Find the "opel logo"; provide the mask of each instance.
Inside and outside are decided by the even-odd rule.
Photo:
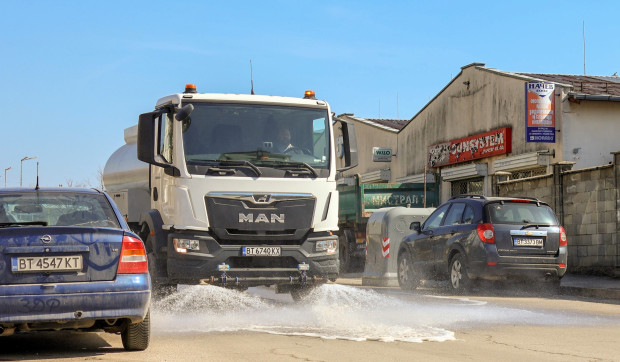
[[[45,235],[40,238],[40,239],[43,243],[47,243],[46,244],[51,242],[52,241],[52,237],[49,235]]]

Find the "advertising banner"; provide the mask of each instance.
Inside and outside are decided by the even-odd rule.
[[[511,152],[511,128],[506,127],[479,134],[429,146],[428,151],[428,163],[429,167],[435,167],[463,162],[507,153]]]
[[[555,143],[555,99],[554,95],[555,91],[555,84],[540,82],[525,82],[526,114],[526,142],[538,142]]]

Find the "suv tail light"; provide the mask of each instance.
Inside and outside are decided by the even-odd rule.
[[[567,236],[565,230],[561,225],[560,228],[560,239],[559,246],[567,246]]]
[[[143,242],[139,239],[126,235],[123,238],[119,263],[118,265],[117,274],[127,274],[148,273],[147,258]]]
[[[494,234],[494,229],[492,224],[488,223],[483,223],[485,224],[481,224],[477,225],[477,231],[478,235],[482,242],[491,244],[495,243]]]

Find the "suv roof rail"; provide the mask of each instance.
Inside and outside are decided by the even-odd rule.
[[[540,201],[539,199],[534,197],[520,196],[515,196],[512,198],[518,199],[531,200],[536,201]]]
[[[452,197],[451,200],[453,199],[466,198],[473,198],[486,200],[486,198],[484,195],[474,194],[461,194]]]

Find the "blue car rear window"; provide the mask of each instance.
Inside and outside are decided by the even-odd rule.
[[[5,226],[35,225],[46,226],[81,226],[121,228],[113,210],[106,197],[101,194],[95,194],[68,192],[39,192],[37,193],[12,193],[0,195],[0,225]]]

